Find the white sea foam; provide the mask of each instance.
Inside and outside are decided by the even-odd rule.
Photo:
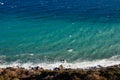
[[[30,56],[34,56],[34,54],[29,54]]]
[[[0,5],[4,5],[4,3],[2,2],[0,2]]]
[[[26,63],[12,62],[14,63],[0,65],[0,68],[12,67],[16,67],[15,68],[19,66],[19,67],[23,67],[29,69],[32,67],[36,67],[37,66],[41,67],[45,69],[54,69],[56,67],[60,67],[58,66],[62,65],[66,68],[73,68],[71,69],[81,68],[85,69],[86,68],[95,67],[93,66],[100,67],[97,65],[100,65],[104,67],[107,67],[108,66],[120,64],[120,56],[114,56],[108,59],[106,59],[91,61],[83,61],[79,62],[81,61],[77,62],[69,63],[65,61],[66,62],[61,62],[47,63],[32,63],[30,62]]]
[[[73,51],[73,49],[69,49],[66,51],[71,52]]]

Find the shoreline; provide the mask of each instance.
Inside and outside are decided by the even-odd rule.
[[[90,69],[75,68],[77,69],[65,68],[61,65],[59,67],[55,67],[53,70],[49,69],[43,69],[43,68],[38,66],[34,67],[29,68],[31,69],[26,69],[18,66],[17,68],[11,67],[4,68],[0,68],[0,80],[120,80],[120,64],[111,66],[105,67],[101,67],[103,66],[99,65],[98,64],[99,68],[95,66],[93,67],[88,68]]]
[[[16,68],[21,67],[27,69],[31,69],[29,68],[38,66],[43,68],[44,69],[49,69],[53,70],[55,67],[59,67],[61,65],[65,67],[63,68],[69,69],[67,68],[76,69],[78,68],[83,69],[88,69],[92,67],[95,67],[99,68],[99,64],[100,65],[104,67],[106,67],[120,64],[120,60],[118,59],[119,60],[114,60],[110,58],[110,59],[97,60],[93,61],[87,61],[73,62],[71,63],[66,61],[64,62],[44,62],[40,63],[26,62],[22,63],[17,61],[15,62],[6,63],[2,63],[0,64],[0,68],[4,68],[11,67]]]

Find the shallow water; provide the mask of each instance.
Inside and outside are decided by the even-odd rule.
[[[118,62],[119,61],[120,49],[120,14],[119,16],[120,10],[120,1],[118,0],[63,0],[33,0],[35,1],[29,0],[30,1],[22,0],[13,1],[5,0],[0,0],[0,56],[0,62],[4,63],[5,62],[12,62],[19,61],[24,63],[27,62],[32,62],[36,63],[41,62],[54,62],[59,61],[66,60],[69,62],[93,61],[108,59],[114,56],[118,56],[116,60],[116,58],[111,60]]]

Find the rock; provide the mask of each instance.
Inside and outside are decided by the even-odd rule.
[[[0,68],[0,74],[4,71],[2,70],[4,69]]]
[[[66,69],[62,66],[64,65],[60,65],[57,69],[57,67],[53,69],[55,70],[44,70],[42,67],[42,69],[37,66],[38,67],[34,67],[34,69],[30,69],[18,68],[11,68],[13,67],[5,68],[0,68],[0,80],[44,80],[42,79],[47,80],[119,80],[120,76],[119,78],[120,74],[120,65],[116,65],[107,67],[99,67],[101,68],[96,67],[91,69],[92,68],[88,69]]]

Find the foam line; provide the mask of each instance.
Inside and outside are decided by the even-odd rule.
[[[115,65],[120,64],[120,56],[114,56],[108,59],[106,59],[91,61],[83,61],[79,62],[81,61],[77,62],[70,63],[66,62],[61,62],[47,63],[35,63],[37,64],[29,62],[27,63],[22,63],[14,62],[7,64],[0,65],[1,68],[11,67],[15,67],[15,68],[19,66],[20,67],[27,68],[25,69],[30,69],[32,67],[36,67],[37,66],[41,67],[45,69],[54,69],[56,67],[60,67],[58,66],[62,65],[66,68],[73,68],[71,69],[81,68],[85,69],[86,68],[95,67],[93,66],[100,67],[97,65],[100,65],[104,67]]]

